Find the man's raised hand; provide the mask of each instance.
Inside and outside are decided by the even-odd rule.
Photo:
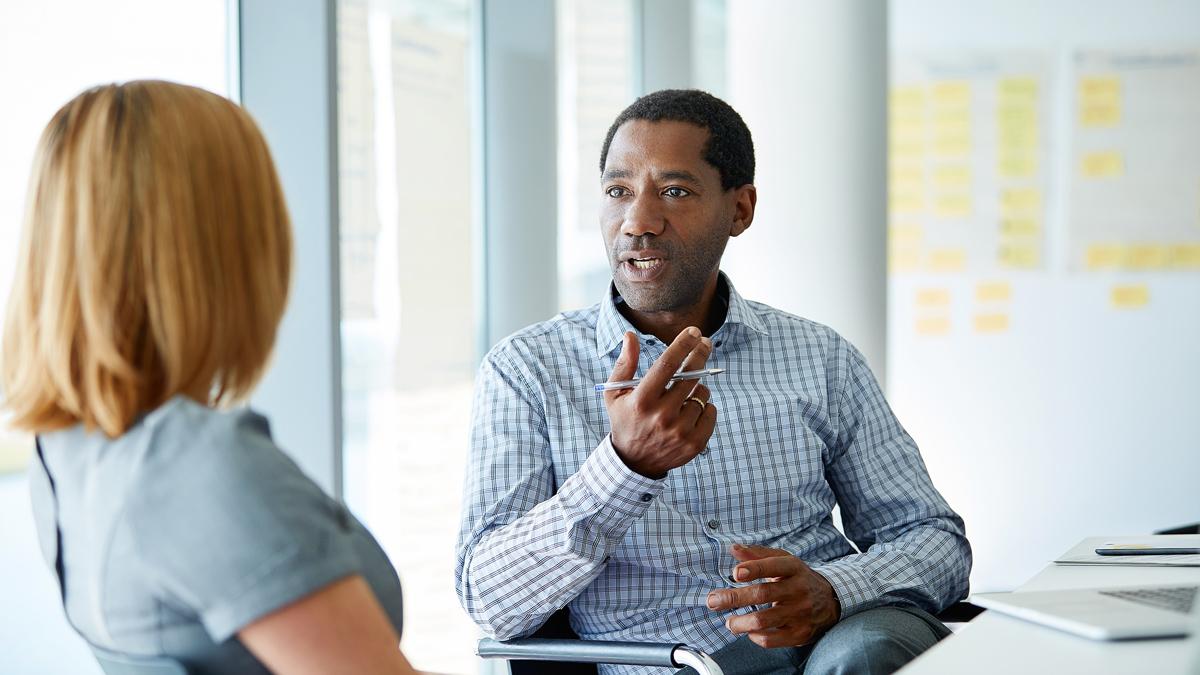
[[[683,367],[684,371],[703,369],[712,349],[710,340],[703,338],[697,328],[689,327],[678,335],[635,388],[605,392],[604,397],[611,425],[611,442],[617,453],[630,469],[644,476],[657,479],[665,476],[669,470],[686,464],[704,449],[715,427],[717,410],[709,401],[710,393],[708,387],[693,381],[670,382],[670,378]],[[628,331],[624,336],[622,350],[608,381],[626,380],[635,378],[640,347],[635,335]]]

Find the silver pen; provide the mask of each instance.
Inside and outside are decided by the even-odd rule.
[[[672,376],[669,381],[693,380],[724,372],[724,368],[710,368],[706,369],[680,372]],[[633,388],[637,386],[642,378],[635,378],[630,380],[599,383],[594,386],[596,392],[600,392],[623,389]]]

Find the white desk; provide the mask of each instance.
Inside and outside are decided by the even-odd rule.
[[[1188,673],[1189,661],[1200,637],[1194,634],[1191,638],[1116,642],[1094,641],[990,611],[981,615],[902,669],[903,675],[969,673],[988,674],[1039,673],[1136,674],[1172,675]],[[1200,583],[1200,568],[1064,566],[1050,564],[1017,591],[1032,591],[1147,584]]]

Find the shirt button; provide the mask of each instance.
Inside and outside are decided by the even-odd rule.
[[[653,498],[653,496],[649,493],[645,493],[641,495],[640,500],[642,502],[650,502]]]
[[[710,519],[707,523],[707,528],[714,530],[718,529],[719,523],[716,519]]]
[[[708,453],[708,449],[707,447],[700,449],[699,455],[707,455]]]

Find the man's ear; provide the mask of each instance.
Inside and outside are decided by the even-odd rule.
[[[757,197],[755,185],[747,184],[735,189],[734,217],[731,225],[730,236],[736,237],[749,228],[754,218]]]

